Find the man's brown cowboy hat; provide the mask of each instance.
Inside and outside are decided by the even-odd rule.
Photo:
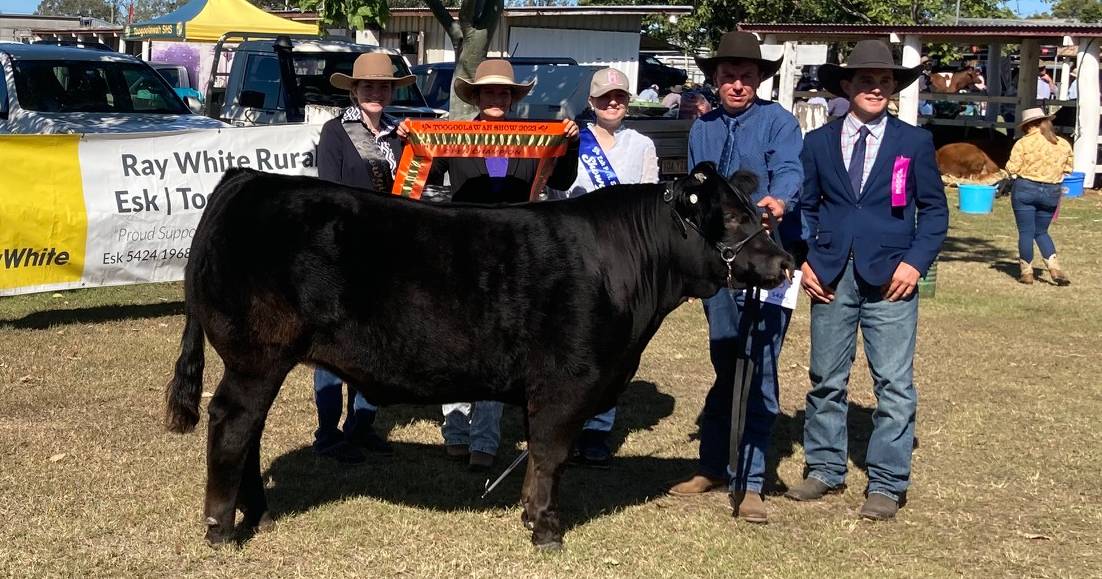
[[[856,69],[885,69],[891,71],[896,81],[896,93],[913,83],[922,74],[922,65],[911,68],[895,65],[891,49],[887,44],[879,40],[862,40],[857,43],[843,65],[829,64],[821,65],[818,71],[818,79],[824,88],[835,95],[843,97],[848,97],[842,89],[839,82],[851,79]]]
[[[509,88],[512,93],[512,100],[514,104],[528,94],[534,83],[516,83],[513,68],[509,62],[499,59],[490,59],[484,61],[477,67],[474,80],[470,81],[457,77],[454,82],[456,95],[465,102],[474,106],[479,106],[477,93],[480,87],[489,86],[503,86]]]
[[[393,89],[409,85],[415,82],[416,76],[410,75],[399,77],[394,76],[394,68],[389,55],[381,52],[361,54],[354,62],[351,76],[341,73],[334,73],[330,78],[330,82],[334,87],[344,90],[350,90],[355,81],[361,80],[382,81],[389,81],[393,83]]]
[[[741,60],[751,61],[758,65],[762,81],[770,77],[778,71],[784,59],[770,60],[762,58],[761,51],[756,37],[753,33],[738,31],[732,31],[726,33],[722,36],[718,47],[710,58],[696,57],[695,61],[708,80],[713,80],[715,71],[719,63]]]

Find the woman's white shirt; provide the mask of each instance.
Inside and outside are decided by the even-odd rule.
[[[604,150],[604,154],[621,184],[657,183],[659,179],[658,161],[655,146],[652,140],[634,130],[622,126],[614,132],[614,143],[611,149]],[[580,150],[577,177],[573,184],[565,191],[553,191],[553,198],[567,198],[583,195],[596,189],[582,160],[582,156],[587,155],[588,151]],[[588,123],[586,127],[592,129],[595,123]]]

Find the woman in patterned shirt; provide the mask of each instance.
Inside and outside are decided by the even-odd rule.
[[[1025,134],[1014,146],[1005,170],[1015,177],[1012,192],[1012,204],[1019,236],[1019,282],[1032,285],[1034,278],[1032,264],[1034,241],[1038,247],[1053,282],[1064,287],[1071,282],[1058,264],[1055,245],[1047,230],[1057,210],[1062,193],[1062,182],[1066,174],[1072,171],[1073,151],[1068,142],[1055,134],[1050,115],[1046,115],[1040,107],[1024,110],[1019,126]]]

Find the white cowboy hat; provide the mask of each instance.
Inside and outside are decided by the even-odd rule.
[[[1042,120],[1054,118],[1054,115],[1046,115],[1042,108],[1036,107],[1034,108],[1030,108],[1023,111],[1021,120],[1018,122],[1017,126],[1021,128],[1028,124]]]

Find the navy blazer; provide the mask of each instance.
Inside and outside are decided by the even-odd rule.
[[[805,135],[802,157],[805,179],[800,198],[804,238],[808,243],[808,262],[822,283],[834,286],[841,275],[852,251],[856,274],[866,283],[879,286],[888,283],[899,263],[903,260],[924,275],[937,256],[948,229],[948,209],[941,176],[937,167],[932,136],[927,130],[914,127],[889,115],[883,140],[861,195],[855,195],[842,158],[841,135],[844,118],[835,120]],[[895,164],[898,157],[910,158],[910,163],[905,180],[906,206],[891,207],[891,183]]]

